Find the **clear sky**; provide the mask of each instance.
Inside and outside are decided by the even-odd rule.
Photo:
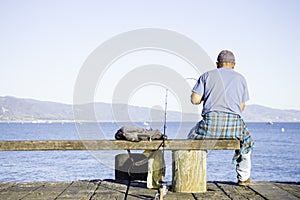
[[[251,99],[247,104],[258,104],[275,108],[286,109],[300,109],[299,79],[300,75],[299,53],[300,39],[300,0],[267,0],[245,1],[236,0],[186,1],[164,1],[154,0],[148,1],[134,0],[130,1],[52,0],[18,0],[0,0],[0,96],[12,96],[67,103],[72,103],[75,83],[79,72],[84,62],[93,50],[106,41],[114,36],[124,32],[142,28],[154,28],[167,29],[183,34],[198,43],[207,53],[214,62],[218,53],[223,49],[230,49],[235,53],[237,65],[236,70],[244,75],[248,83]],[[172,65],[173,62],[180,63],[179,59],[163,54],[165,53],[145,52],[141,56],[137,53],[121,59],[110,70],[100,85],[107,89],[102,94],[95,94],[95,100],[109,102],[111,97],[109,93],[126,72],[127,68],[122,66],[144,65],[153,62],[160,64]],[[159,104],[151,102],[151,98],[143,98],[143,93],[137,93],[132,97],[131,104],[142,105]],[[186,68],[185,75],[197,78],[198,75]],[[164,97],[161,90],[152,96]],[[157,89],[149,87],[148,92]]]

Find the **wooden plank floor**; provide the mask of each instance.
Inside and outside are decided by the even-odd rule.
[[[113,180],[96,180],[92,181],[55,182],[40,182],[16,183],[12,182],[6,183],[0,183],[0,199],[10,199],[14,200],[18,199],[31,200],[37,199],[38,200],[80,199],[85,200],[97,200],[103,199],[107,200],[112,199],[123,199],[126,191],[126,181],[122,182],[117,182]],[[300,183],[255,182],[254,182],[248,187],[237,186],[234,182],[208,182],[207,186],[208,190],[206,193],[189,194],[168,192],[164,199],[169,200],[178,199],[191,200],[206,199],[227,200],[232,199],[236,200],[243,199],[286,199],[300,199]],[[132,182],[127,199],[129,200],[146,199],[154,199],[157,190],[146,188],[146,183],[140,182]]]

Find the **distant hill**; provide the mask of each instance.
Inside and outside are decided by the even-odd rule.
[[[300,122],[300,111],[298,110],[289,110],[275,109],[259,105],[246,105],[245,110],[243,114],[245,121],[258,122]]]
[[[74,121],[73,105],[29,99],[24,99],[7,96],[5,97],[0,97],[0,121],[29,121]],[[139,121],[143,122],[150,121],[164,121],[164,111],[162,110],[153,109],[135,106],[130,106],[123,104],[117,104],[113,105],[105,103],[95,103],[93,106],[96,113],[95,114],[97,121],[111,121],[115,120],[122,121],[128,121],[128,115],[131,121]],[[243,114],[245,121],[252,122],[293,122],[300,121],[300,110],[286,110],[274,109],[258,105],[247,105],[244,113]],[[187,121],[197,121],[200,119],[200,115],[187,113],[182,113],[175,111],[167,111],[167,117],[168,121]],[[89,121],[93,119],[88,109],[90,105],[83,105],[75,108],[81,110],[79,118],[77,115],[76,121],[77,120]]]
[[[6,97],[0,97],[0,121],[22,121],[45,120],[69,120],[73,118],[72,106],[64,104],[51,102],[41,101],[30,99],[22,99],[8,96]]]
[[[73,121],[74,119],[73,105],[52,102],[44,101],[40,101],[32,99],[24,99],[7,96],[5,97],[0,97],[0,121],[21,121],[25,122],[30,121]],[[164,111],[142,107],[134,106],[130,106],[123,104],[116,104],[113,106],[107,103],[94,103],[93,106],[96,113],[91,113],[96,116],[97,121],[112,121],[116,119],[119,121],[129,121],[127,120],[144,122],[155,121],[164,121]],[[188,121],[194,121],[200,117],[196,114],[183,114],[183,117],[180,112],[172,111],[167,111],[168,121],[179,121],[183,118]],[[74,107],[80,110],[80,116],[76,118],[76,120],[89,121],[93,120],[90,110],[91,103]]]

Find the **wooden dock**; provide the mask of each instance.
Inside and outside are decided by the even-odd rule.
[[[124,199],[126,188],[126,181],[122,182],[118,182],[114,180],[94,180],[92,181],[55,182],[17,182],[0,183],[0,199],[6,200],[10,199],[14,200],[18,199],[27,200],[40,200],[47,199],[51,200],[66,199],[95,200],[106,199],[104,200],[116,199],[120,200]],[[223,199],[232,199],[236,200],[243,199],[278,199],[282,200],[295,199],[300,199],[300,183],[261,182],[253,182],[251,186],[247,187],[238,186],[232,182],[222,182],[216,181],[214,182],[208,182],[207,187],[208,191],[204,193],[194,193],[190,194],[184,193],[174,193],[169,190],[168,194],[163,198],[167,200],[180,199],[188,200],[209,199],[214,199],[218,200]],[[128,200],[149,199],[154,199],[157,192],[157,190],[146,188],[146,183],[142,182],[132,182],[127,198]]]
[[[17,199],[26,200],[56,200],[60,199],[85,200],[97,200],[124,199],[127,186],[127,181],[120,182],[113,180],[96,180],[92,181],[53,182],[14,182],[0,183],[0,200]],[[168,200],[179,199],[187,200],[208,199],[232,199],[236,200],[253,199],[278,199],[282,200],[295,199],[300,199],[300,187],[299,183],[261,182],[253,182],[251,186],[247,187],[238,186],[232,182],[227,182],[216,181],[207,183],[207,192],[201,193],[177,193],[169,191],[164,199]],[[117,150],[124,149],[157,150],[162,148],[161,141],[145,141],[137,142],[110,140],[84,141],[71,140],[66,141],[0,141],[0,151],[11,151],[66,150]],[[238,140],[165,140],[165,150],[226,150],[239,149],[240,145]],[[127,198],[128,200],[147,199],[154,199],[157,191],[153,189],[147,189],[147,182],[142,182],[132,181]],[[201,184],[206,184],[206,180]],[[206,162],[204,166],[206,170]]]

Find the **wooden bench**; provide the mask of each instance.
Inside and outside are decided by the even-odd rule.
[[[181,140],[177,139],[165,140],[164,150],[172,150],[172,183],[173,191],[176,192],[197,193],[206,191],[206,166],[207,150],[236,150],[240,148],[240,142],[236,140],[189,140],[185,139]],[[146,141],[134,142],[119,140],[51,140],[49,141],[0,141],[0,151],[37,151],[60,150],[162,150],[162,141],[160,140]]]

